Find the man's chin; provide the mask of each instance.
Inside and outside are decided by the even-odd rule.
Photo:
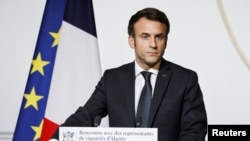
[[[159,60],[154,60],[156,59],[152,60],[147,60],[146,64],[149,66],[151,67],[149,68],[158,68],[160,64],[161,60],[157,59]]]

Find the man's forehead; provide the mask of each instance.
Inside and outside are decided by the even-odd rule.
[[[166,31],[166,25],[158,21],[149,20],[145,18],[142,18],[136,22],[134,26],[135,32],[146,33],[150,34],[151,33],[158,34],[165,33]]]

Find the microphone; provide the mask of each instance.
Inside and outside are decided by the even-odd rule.
[[[94,120],[94,127],[98,127],[100,125],[101,121],[101,116],[96,116]]]
[[[140,117],[136,117],[136,127],[140,127],[142,124],[142,118]]]

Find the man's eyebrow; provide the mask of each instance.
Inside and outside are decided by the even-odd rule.
[[[153,36],[165,36],[167,34],[163,33],[158,33],[160,34],[156,34]],[[144,35],[151,35],[149,33],[143,32],[144,33],[140,33],[139,36]]]
[[[148,33],[142,32],[144,33],[139,34],[142,35],[151,35]]]
[[[158,33],[160,34],[156,34],[156,36],[165,36],[165,33]]]
[[[140,34],[138,35],[140,36],[151,36],[149,33],[143,32]],[[158,33],[160,34],[155,34],[154,37],[164,36],[165,38],[166,34],[164,33]]]

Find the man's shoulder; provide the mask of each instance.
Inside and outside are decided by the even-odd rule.
[[[175,81],[188,82],[190,80],[194,80],[198,81],[198,76],[197,72],[191,69],[178,64],[172,62],[166,61],[164,65],[162,66],[165,66],[170,73],[171,71],[171,76]]]
[[[189,68],[185,67],[182,65],[180,65],[170,61],[164,60],[162,66],[164,68],[171,71],[171,72],[183,74],[183,73],[187,74],[185,73],[196,73],[195,71]]]
[[[104,76],[113,76],[122,75],[120,74],[125,75],[134,73],[134,62],[129,62],[131,63],[124,64],[120,66],[111,68],[110,69],[106,69],[104,72]]]
[[[124,64],[117,67],[114,67],[107,70],[105,71],[110,71],[114,72],[115,71],[127,71],[133,69],[134,69],[134,62],[129,62],[131,63]]]
[[[132,62],[130,63],[124,64],[120,66],[112,68],[105,70],[103,75],[103,79],[106,79],[106,81],[109,81],[113,83],[113,82],[117,82],[118,83],[117,81],[121,80],[121,81],[125,79],[132,78],[136,75],[133,74],[135,74],[134,67],[134,63]]]

